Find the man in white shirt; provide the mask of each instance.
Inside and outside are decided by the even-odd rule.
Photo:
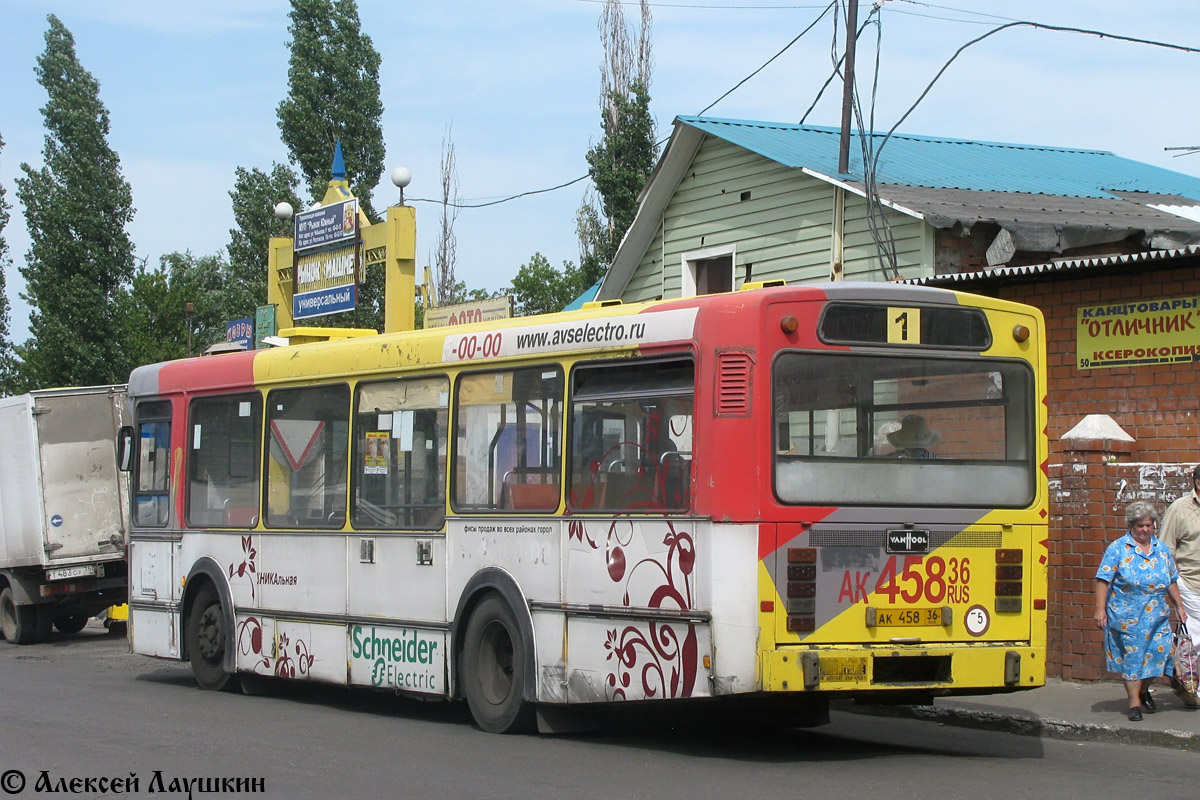
[[[1178,584],[1182,601],[1189,618],[1197,620],[1188,628],[1193,642],[1200,649],[1200,493],[1200,465],[1192,471],[1192,489],[1171,504],[1163,518],[1158,537],[1173,553],[1180,576]]]

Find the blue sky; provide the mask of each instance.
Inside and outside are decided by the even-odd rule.
[[[138,210],[129,232],[138,253],[152,264],[172,250],[211,255],[226,246],[232,221],[229,193],[237,166],[266,168],[287,157],[278,135],[274,108],[286,94],[288,3],[284,0],[215,0],[188,4],[155,0],[62,1],[0,0],[0,73],[5,77],[0,116],[0,182],[13,209],[4,235],[12,258],[5,271],[15,341],[28,336],[28,307],[17,297],[28,240],[14,182],[22,162],[41,166],[44,131],[39,110],[46,98],[33,73],[51,12],[74,34],[79,61],[98,81],[113,124],[108,142],[118,152]],[[585,150],[600,137],[598,3],[594,0],[442,0],[358,0],[362,24],[380,53],[386,168],[374,202],[380,208],[398,197],[387,176],[396,165],[412,170],[407,198],[437,198],[441,141],[451,125],[463,203],[481,202],[564,183],[586,174]],[[1193,99],[1200,55],[1088,36],[1022,28],[1001,32],[963,52],[900,128],[907,133],[1097,149],[1200,176],[1200,154],[1176,158],[1163,147],[1200,145],[1200,109]],[[1189,2],[1092,0],[982,2],[887,0],[880,11],[880,68],[874,127],[890,129],[959,46],[1005,21],[1021,19],[1200,47],[1200,4]],[[774,55],[814,20],[825,5],[808,0],[674,0],[654,4],[652,110],[663,138],[676,115],[698,113]],[[460,276],[472,288],[498,289],[537,251],[555,263],[578,259],[573,220],[587,181],[556,191],[480,209],[463,209],[456,224]],[[828,16],[762,72],[706,113],[712,116],[794,122],[802,117],[831,71],[832,17]],[[439,216],[435,205],[417,202],[419,264],[429,263]],[[807,119],[814,125],[838,125],[841,85],[834,83]],[[874,28],[859,39],[859,90],[869,94],[876,53]],[[636,23],[637,5],[626,5],[627,19]]]

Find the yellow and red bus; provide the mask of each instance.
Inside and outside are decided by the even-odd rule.
[[[174,361],[136,368],[128,382],[135,423],[123,436],[133,480],[130,549],[130,635],[135,653],[189,661],[202,687],[230,688],[242,677],[277,676],[466,700],[481,729],[521,731],[536,717],[594,703],[741,696],[826,713],[832,696],[887,701],[1040,687],[1045,679],[1047,515],[1044,322],[1036,308],[933,288],[876,283],[775,286],[633,305],[593,304],[575,312]]]

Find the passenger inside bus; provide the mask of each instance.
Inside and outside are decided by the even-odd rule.
[[[902,421],[898,430],[886,434],[887,441],[897,450],[891,456],[906,458],[931,458],[935,457],[931,448],[941,440],[941,435],[929,428],[928,424],[923,416],[916,414],[908,414]]]

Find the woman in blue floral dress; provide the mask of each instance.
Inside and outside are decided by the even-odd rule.
[[[1125,516],[1128,532],[1108,546],[1096,574],[1095,595],[1095,621],[1104,631],[1107,670],[1121,674],[1129,700],[1128,718],[1140,722],[1143,708],[1149,714],[1157,710],[1148,688],[1158,676],[1173,674],[1172,655],[1173,638],[1169,622],[1168,597],[1182,621],[1186,621],[1177,583],[1178,573],[1172,554],[1154,535],[1158,515],[1154,507],[1141,500],[1127,505]]]

